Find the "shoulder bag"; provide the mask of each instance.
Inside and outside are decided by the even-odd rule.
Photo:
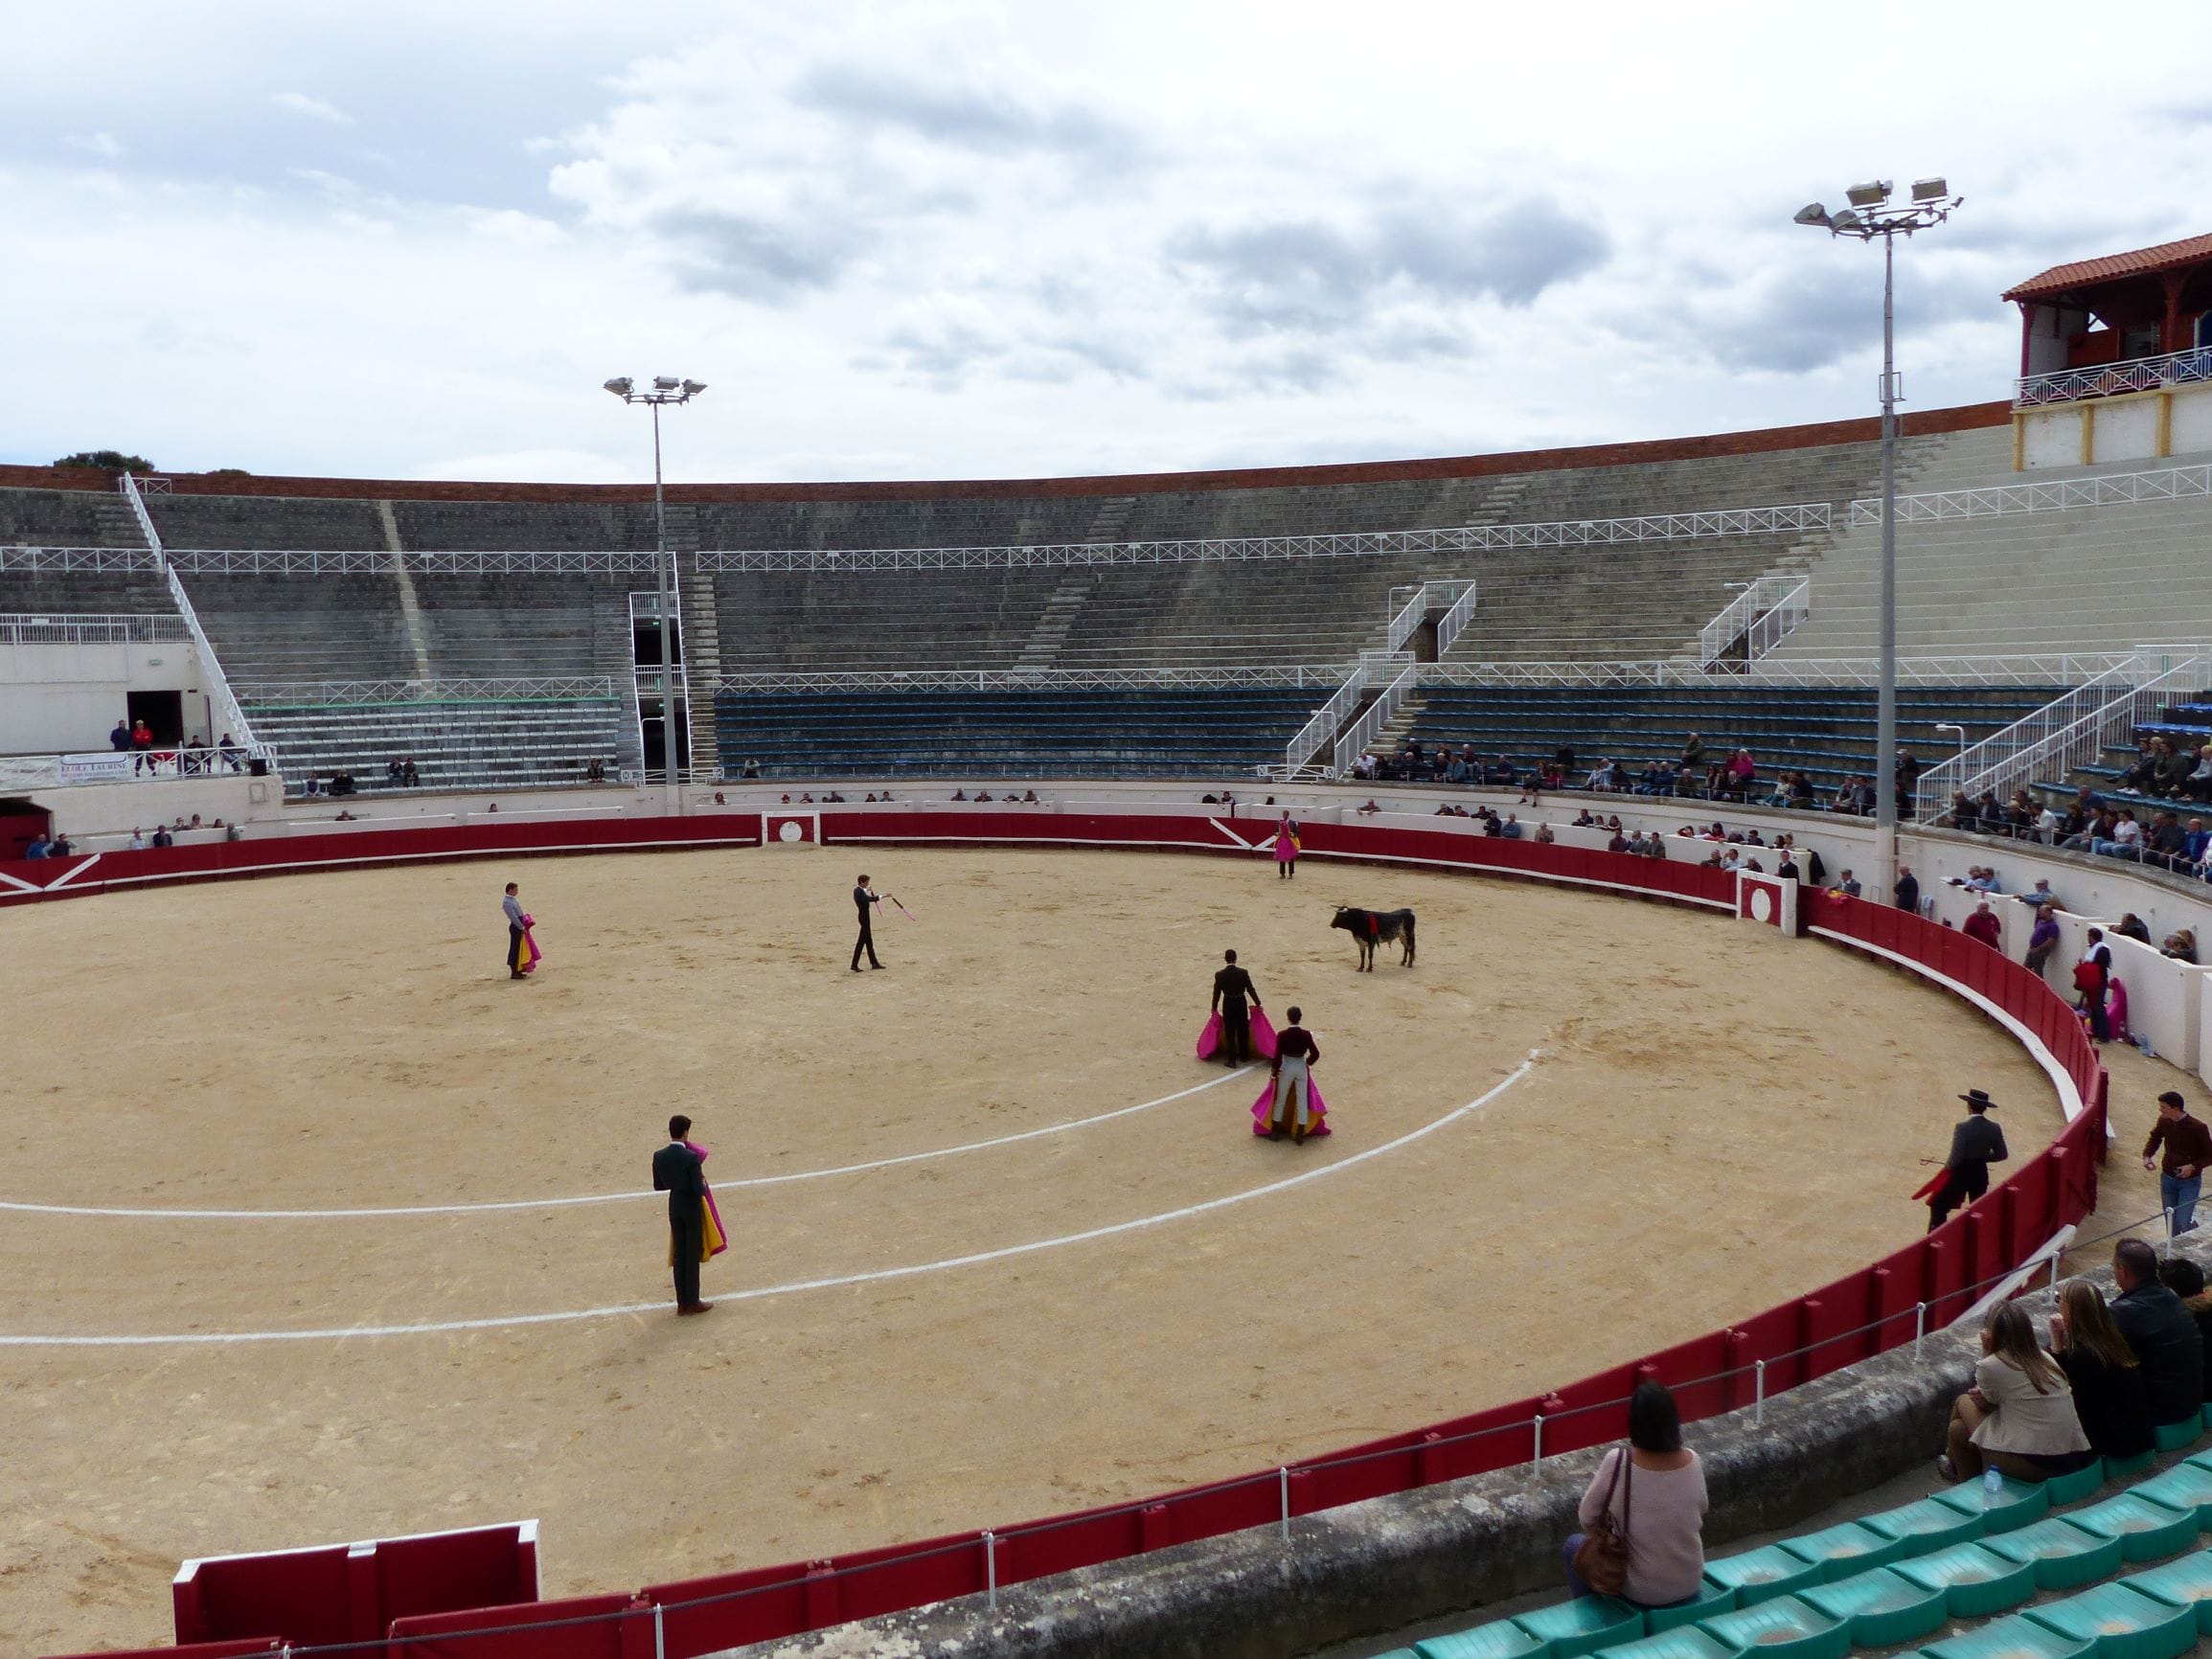
[[[1621,1446],[1600,1512],[1580,1544],[1573,1560],[1574,1572],[1597,1593],[1618,1597],[1625,1590],[1628,1568],[1628,1534],[1632,1488],[1629,1446]],[[1616,1525],[1609,1508],[1616,1484],[1622,1494],[1622,1517]]]

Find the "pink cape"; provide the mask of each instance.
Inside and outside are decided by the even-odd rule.
[[[525,942],[528,951],[528,960],[522,970],[526,973],[534,971],[542,957],[542,952],[536,943],[533,930],[534,919],[529,913],[525,913],[522,921]]]
[[[1274,845],[1274,856],[1277,862],[1293,862],[1299,854],[1299,844],[1294,831],[1287,827],[1277,830]]]
[[[705,1188],[704,1202],[707,1213],[713,1221],[713,1231],[718,1240],[710,1251],[710,1256],[721,1254],[727,1247],[727,1230],[722,1224],[711,1186],[705,1186],[703,1178],[703,1165],[709,1155],[708,1149],[702,1146],[686,1140],[683,1144],[698,1157],[702,1166],[702,1184]]]
[[[1259,1057],[1272,1060],[1276,1053],[1276,1033],[1262,1009],[1254,1009],[1250,1015],[1250,1028],[1254,1054]],[[1208,1059],[1220,1054],[1222,1043],[1222,1016],[1217,1011],[1210,1016],[1196,1044],[1197,1058]]]
[[[1270,1077],[1253,1105],[1254,1134],[1265,1137],[1271,1134],[1270,1121],[1276,1081]],[[1327,1125],[1325,1102],[1314,1079],[1309,1074],[1309,1100],[1312,1122],[1306,1134],[1309,1139],[1332,1134]]]

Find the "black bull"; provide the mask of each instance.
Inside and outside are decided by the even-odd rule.
[[[1381,912],[1341,906],[1336,912],[1331,926],[1352,933],[1359,948],[1359,970],[1372,971],[1377,944],[1397,942],[1402,944],[1402,966],[1414,965],[1416,951],[1415,914],[1409,909]]]

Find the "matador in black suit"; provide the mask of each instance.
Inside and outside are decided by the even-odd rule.
[[[872,890],[869,876],[864,873],[858,875],[854,897],[858,911],[858,936],[854,948],[851,965],[852,971],[860,971],[860,959],[864,950],[871,969],[882,967],[874,951],[872,933],[873,907],[881,902],[881,898]]]
[[[709,1310],[713,1305],[699,1299],[699,1280],[703,1244],[706,1186],[700,1157],[684,1144],[693,1125],[687,1116],[677,1115],[669,1120],[670,1144],[653,1153],[652,1166],[654,1190],[667,1192],[675,1298],[678,1315],[696,1315]]]

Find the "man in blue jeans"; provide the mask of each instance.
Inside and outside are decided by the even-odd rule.
[[[2169,1090],[2158,1097],[2158,1120],[2143,1148],[2144,1169],[2160,1170],[2161,1208],[2167,1212],[2174,1236],[2195,1229],[2194,1211],[2200,1196],[2205,1164],[2212,1161],[2212,1129],[2189,1114],[2182,1094]]]

